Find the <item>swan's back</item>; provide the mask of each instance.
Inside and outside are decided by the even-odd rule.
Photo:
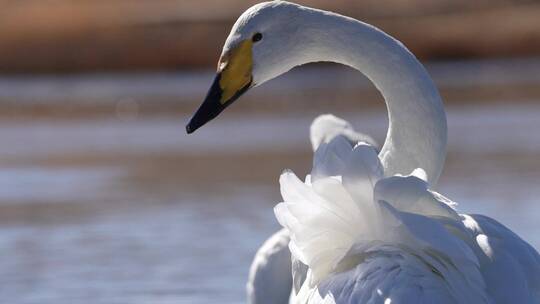
[[[509,229],[494,219],[481,215],[463,215],[465,225],[471,234],[472,247],[479,258],[482,273],[486,282],[488,294],[498,303],[525,303],[529,304],[540,303],[540,256],[534,248]]]
[[[277,206],[275,212],[280,223],[290,231],[292,256],[309,266],[309,272],[297,298],[297,303],[540,303],[540,257],[533,248],[508,229],[494,220],[483,216],[459,215],[453,208],[454,204],[439,194],[429,190],[421,174],[382,178],[376,153],[366,145],[352,148],[347,141],[338,137],[328,144],[322,145],[316,152],[313,176],[304,184],[290,172],[285,172],[280,181],[285,202]],[[370,186],[373,194],[369,194]]]
[[[301,296],[304,303],[330,303],[351,304],[355,303],[373,304],[402,303],[406,304],[433,303],[446,303],[450,304],[467,303],[490,303],[485,294],[479,293],[473,299],[468,295],[471,291],[465,290],[453,290],[443,276],[435,271],[430,271],[426,266],[426,262],[413,253],[407,252],[404,248],[380,245],[375,245],[356,267],[348,271],[336,274],[318,284],[316,288],[303,290]]]
[[[451,288],[447,281],[436,271],[427,271],[425,262],[419,256],[409,253],[406,248],[375,245],[367,250],[360,263],[353,269],[332,276],[318,284],[316,288],[310,289],[305,285],[301,295],[303,303],[343,303],[385,304],[390,303],[464,303],[529,304],[540,303],[540,257],[536,250],[503,225],[488,217],[480,215],[464,215],[463,219],[470,235],[466,235],[480,261],[479,268],[485,283],[483,298],[475,299],[463,297],[468,291],[462,291]],[[457,273],[455,279],[459,279],[462,274]]]

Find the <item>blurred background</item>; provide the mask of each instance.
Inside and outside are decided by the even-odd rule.
[[[304,66],[250,92],[219,118],[189,137],[185,134],[184,126],[207,92],[222,45],[235,19],[257,0],[1,0],[0,5],[0,253],[0,297],[4,303],[245,303],[244,288],[251,259],[262,242],[278,228],[271,208],[281,200],[277,180],[282,170],[289,167],[302,177],[310,170],[311,154],[308,132],[311,121],[319,114],[331,112],[352,122],[356,129],[370,134],[383,144],[388,121],[381,96],[361,74],[339,65],[321,64]],[[482,213],[498,219],[540,249],[540,186],[540,4],[533,0],[391,0],[337,1],[307,0],[300,3],[347,14],[376,25],[404,42],[425,64],[440,89],[447,108],[449,127],[449,155],[438,190],[459,203],[459,211]]]

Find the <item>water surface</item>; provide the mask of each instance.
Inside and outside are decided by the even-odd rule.
[[[96,115],[58,118],[43,116],[0,119],[0,253],[0,294],[2,302],[18,304],[109,303],[244,303],[245,283],[251,258],[266,237],[278,229],[271,209],[280,199],[277,177],[284,168],[292,168],[299,176],[308,172],[311,160],[308,128],[317,111],[299,109],[250,112],[239,107],[191,136],[184,135],[184,124],[188,117],[187,113],[123,116]],[[448,106],[449,136],[448,160],[438,190],[459,203],[459,211],[485,214],[498,219],[540,249],[540,224],[537,219],[540,214],[540,160],[540,106],[534,99],[522,103],[501,96],[494,105],[466,100]],[[4,100],[22,99],[38,101],[41,93],[55,99],[80,101],[82,97],[92,99],[92,90],[105,86],[96,99],[114,103],[127,92],[108,82],[95,80],[98,84],[73,88],[70,94],[56,92],[48,82],[29,91],[3,96]],[[384,108],[345,107],[338,107],[338,114],[353,122],[356,128],[374,136],[379,142],[383,142],[387,124]],[[458,85],[453,68],[438,66],[433,69],[439,82],[462,90],[466,84]],[[163,76],[164,82],[156,81],[154,90],[173,95],[180,94],[172,86],[179,79]],[[206,74],[186,78],[187,94],[195,94],[206,80]],[[481,80],[489,85],[512,82],[492,76]],[[307,82],[299,87],[316,86],[317,78],[311,81],[300,78]],[[457,69],[477,71],[478,67],[466,65]],[[260,89],[267,95],[272,87]]]

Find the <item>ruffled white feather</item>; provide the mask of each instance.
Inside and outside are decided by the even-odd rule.
[[[383,178],[384,173],[375,149],[364,142],[354,147],[341,135],[326,143],[322,143],[316,152],[311,176],[304,183],[290,171],[284,172],[280,179],[281,190],[284,202],[275,206],[275,213],[279,223],[289,231],[291,238],[290,247],[293,257],[309,267],[306,283],[302,287],[296,299],[311,303],[382,303],[388,298],[397,303],[423,303],[427,300],[446,296],[445,303],[499,303],[491,297],[482,268],[484,258],[478,254],[488,255],[489,244],[476,240],[467,223],[454,209],[455,204],[440,194],[429,190],[423,170],[419,169],[407,176],[395,176]],[[367,297],[373,301],[358,301],[358,297]],[[409,280],[419,280],[415,285]],[[391,269],[386,272],[381,269]]]

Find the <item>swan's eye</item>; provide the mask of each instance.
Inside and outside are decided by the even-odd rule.
[[[252,38],[253,43],[254,42],[258,42],[258,41],[262,40],[263,36],[261,33],[255,33]]]

